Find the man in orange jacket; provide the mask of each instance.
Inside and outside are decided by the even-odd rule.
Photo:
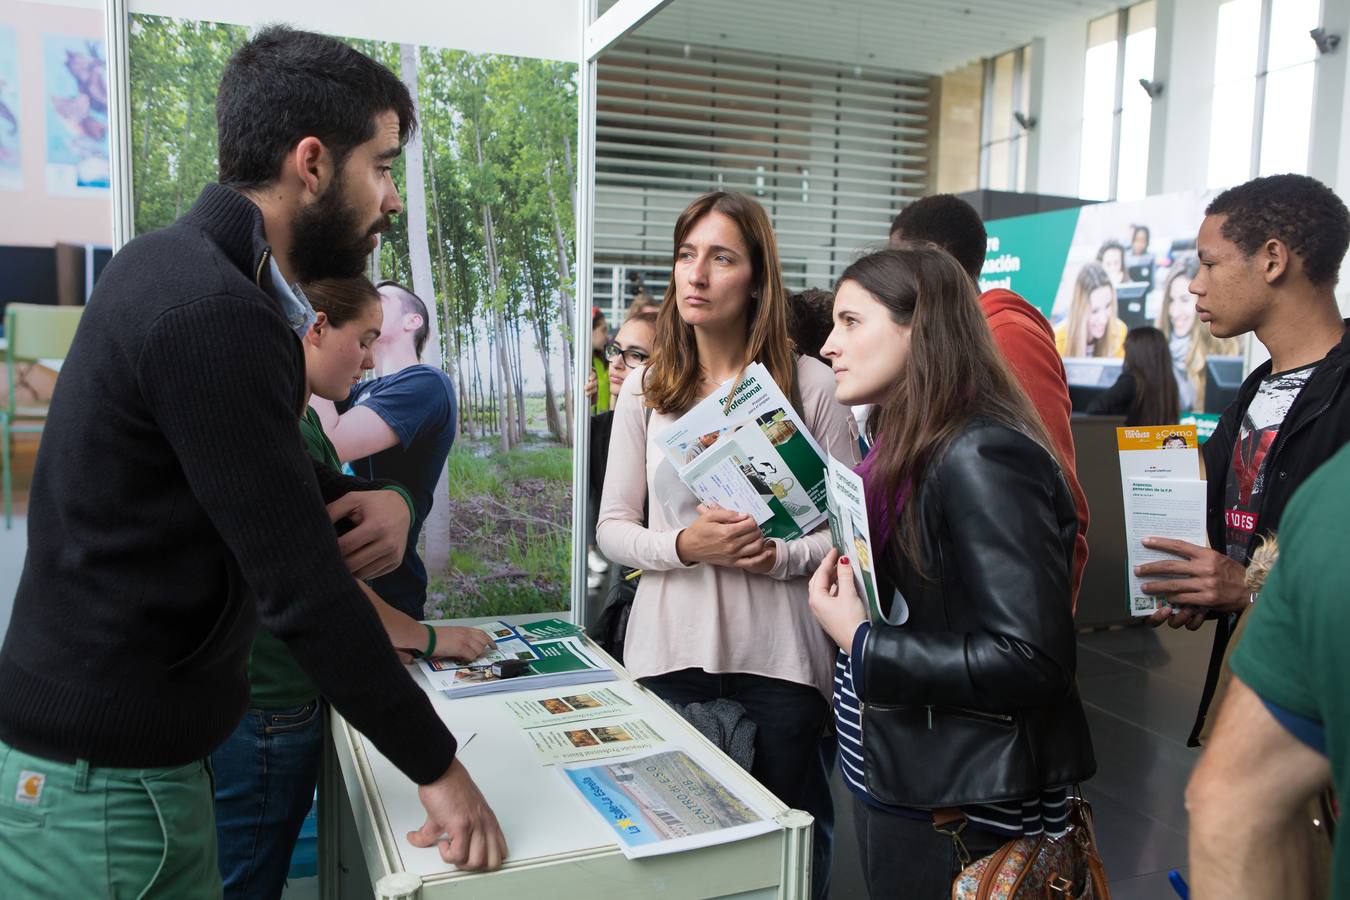
[[[1076,475],[1076,452],[1070,427],[1071,405],[1064,366],[1055,344],[1054,332],[1045,316],[1018,294],[999,287],[981,294],[980,301],[996,344],[1040,416],[1053,444],[1075,503],[1079,526],[1074,555],[1072,579],[1074,610],[1088,554],[1089,507]],[[952,194],[940,194],[918,200],[903,209],[894,219],[889,236],[892,246],[905,242],[928,242],[949,251],[978,285],[986,254],[987,234],[977,211],[969,204]]]

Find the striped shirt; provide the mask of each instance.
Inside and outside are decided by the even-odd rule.
[[[865,621],[859,625],[852,643],[852,656],[840,651],[836,660],[832,701],[838,738],[840,770],[846,786],[861,800],[871,806],[906,818],[931,819],[930,811],[885,804],[870,795],[865,784],[859,695],[865,693],[862,678],[866,641],[871,625]],[[1008,836],[1035,835],[1047,830],[1055,838],[1067,830],[1067,788],[1060,787],[1042,790],[1038,796],[1021,801],[965,806],[962,811],[973,826]]]

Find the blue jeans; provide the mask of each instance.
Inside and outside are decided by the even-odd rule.
[[[211,757],[215,776],[215,808],[219,867],[226,898],[278,898],[284,888],[292,854],[303,820],[310,808],[316,787],[322,746],[322,704],[316,700],[298,707],[266,710],[250,709],[234,732]]]

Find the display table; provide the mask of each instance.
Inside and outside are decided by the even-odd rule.
[[[319,836],[322,897],[430,900],[441,898],[548,896],[624,900],[636,897],[702,898],[805,898],[809,895],[812,819],[808,814],[788,808],[588,641],[588,647],[616,669],[620,678],[602,685],[624,697],[667,740],[679,745],[742,799],[771,816],[780,828],[739,842],[631,861],[620,852],[606,825],[586,807],[554,766],[544,765],[504,705],[504,699],[538,699],[586,690],[584,686],[451,699],[431,689],[419,671],[414,676],[461,743],[459,757],[496,813],[510,848],[507,861],[497,873],[462,872],[442,861],[437,850],[412,848],[405,836],[426,820],[414,785],[335,711],[330,713],[322,779]],[[550,615],[506,617],[515,624]],[[471,619],[455,624],[471,624],[492,619]]]

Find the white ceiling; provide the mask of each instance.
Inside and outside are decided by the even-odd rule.
[[[960,65],[1028,43],[1055,25],[1070,21],[1085,21],[1120,7],[1127,0],[849,0],[674,0],[634,33],[643,37],[714,47],[776,53],[791,58],[810,58],[837,63],[940,74]],[[613,3],[601,2],[602,11]]]

